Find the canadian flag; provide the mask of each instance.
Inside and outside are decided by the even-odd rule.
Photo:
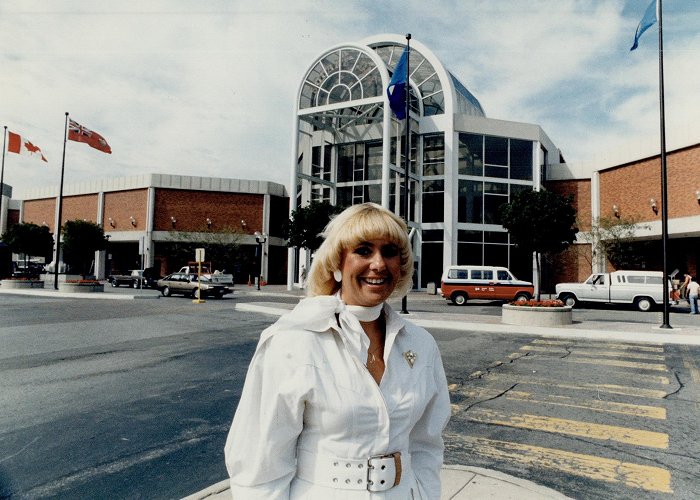
[[[7,151],[10,152],[27,155],[40,159],[45,162],[47,162],[47,160],[41,151],[39,147],[35,146],[32,142],[18,134],[8,131],[8,146]]]

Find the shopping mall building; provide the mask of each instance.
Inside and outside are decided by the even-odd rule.
[[[289,189],[270,182],[152,175],[137,179],[120,179],[67,192],[63,219],[85,218],[102,224],[120,259],[137,259],[142,247],[147,264],[159,263],[164,272],[174,266],[158,248],[174,228],[194,235],[217,230],[219,221],[227,221],[227,227],[245,221],[243,245],[255,248],[254,230],[271,236],[264,245],[264,274],[272,282],[286,282],[290,287],[298,284],[300,266],[308,266],[312,257],[303,249],[285,249],[281,234],[282,215],[316,200],[348,205],[372,200],[400,214],[404,196],[404,145],[407,120],[397,120],[389,107],[386,89],[407,41],[403,35],[382,35],[329,48],[307,66],[296,95]],[[411,40],[410,79],[408,218],[414,251],[417,287],[424,288],[430,282],[438,283],[444,267],[453,263],[508,266],[519,278],[534,279],[533,258],[516,249],[497,219],[498,209],[519,191],[546,188],[574,196],[582,238],[547,270],[545,288],[558,281],[582,279],[608,265],[585,236],[599,217],[633,217],[638,223],[635,233],[646,267],[661,269],[661,197],[659,156],[634,151],[628,160],[616,163],[604,162],[585,169],[571,167],[544,130],[536,124],[488,118],[479,100],[445,67],[431,50],[418,41]],[[683,145],[668,152],[669,265],[696,274],[700,241],[700,143]],[[8,219],[52,225],[55,221],[56,189],[32,192],[21,201],[12,200]]]

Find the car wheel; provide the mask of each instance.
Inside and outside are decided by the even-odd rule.
[[[116,288],[116,287],[120,286],[119,285],[118,281],[114,280],[111,281],[111,286]]]
[[[172,293],[170,287],[166,286],[162,289],[162,295],[166,297],[170,297]]]
[[[575,296],[571,294],[562,294],[559,298],[564,304],[564,305],[572,307],[572,308],[576,306],[578,301],[577,300]]]
[[[647,297],[638,297],[635,301],[635,306],[639,311],[644,312],[650,311],[654,307],[654,302],[651,298]]]
[[[132,287],[135,289],[138,289],[139,288],[139,284],[138,281],[133,281],[132,283]]]
[[[192,297],[195,299],[200,300],[201,298],[201,292],[199,288],[197,286],[192,292]]]
[[[467,301],[467,297],[466,293],[461,292],[457,292],[453,294],[452,294],[451,298],[452,302],[456,305],[461,306],[465,305]]]
[[[520,293],[516,295],[514,299],[515,302],[526,302],[530,300],[530,295],[526,293]]]

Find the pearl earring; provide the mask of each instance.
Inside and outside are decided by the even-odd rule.
[[[340,283],[342,280],[342,275],[341,271],[336,269],[333,273],[333,276],[336,282]]]

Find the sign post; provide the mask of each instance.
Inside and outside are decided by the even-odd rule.
[[[198,286],[195,295],[195,300],[192,302],[198,304],[206,302],[201,299],[202,295],[201,288],[201,277],[202,263],[205,259],[205,248],[195,248],[195,259],[198,264]]]

